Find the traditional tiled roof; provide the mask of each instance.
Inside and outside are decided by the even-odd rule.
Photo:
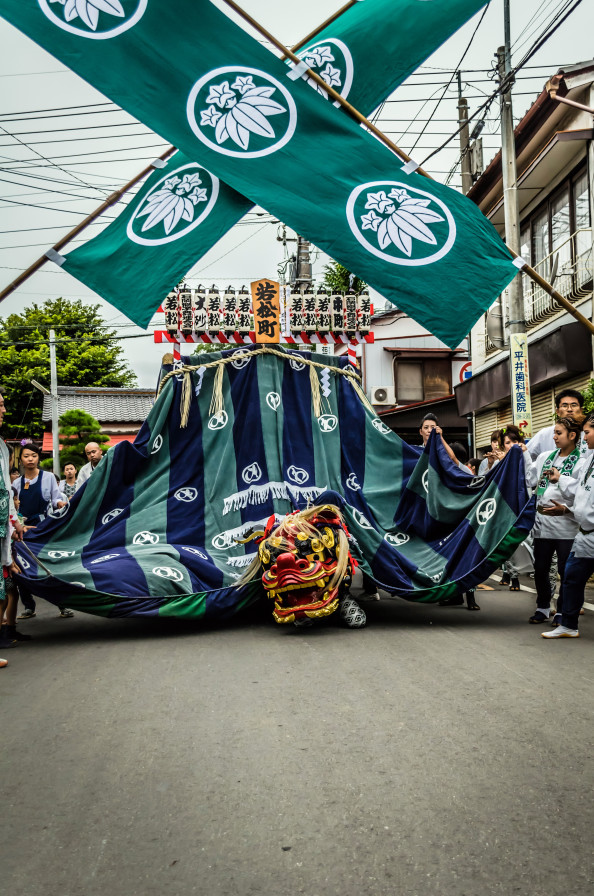
[[[139,422],[144,420],[152,407],[155,397],[154,391],[149,389],[118,388],[100,387],[68,387],[58,386],[58,410],[60,415],[69,410],[79,409],[91,414],[100,422]],[[43,421],[51,420],[50,396],[44,394],[43,409]]]

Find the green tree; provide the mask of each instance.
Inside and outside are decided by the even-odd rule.
[[[329,293],[334,293],[347,292],[352,288],[358,295],[366,286],[365,282],[355,275],[352,275],[350,271],[338,262],[334,261],[324,267],[324,274],[323,285]]]
[[[109,442],[109,437],[101,432],[100,424],[91,414],[79,409],[66,411],[59,419],[60,442],[63,447],[60,452],[60,464],[62,471],[66,463],[74,463],[78,469],[88,461],[84,451],[85,445],[89,442],[96,442],[100,445]],[[52,460],[42,462],[51,468]]]
[[[594,379],[591,379],[587,387],[583,392],[584,398],[584,403],[583,410],[585,414],[591,414],[594,410]]]
[[[0,323],[0,367],[2,371],[0,383],[7,407],[2,433],[5,438],[29,437],[40,440],[43,433],[42,413],[43,397],[30,383],[32,378],[50,387],[49,330],[55,329],[58,384],[72,386],[127,387],[135,385],[136,377],[125,360],[123,350],[116,338],[116,331],[106,327],[99,312],[100,306],[59,298],[40,305],[36,303],[17,314],[12,314]]]

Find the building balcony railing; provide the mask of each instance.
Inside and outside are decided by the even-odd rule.
[[[553,287],[573,304],[593,293],[593,243],[592,230],[588,228],[577,231],[534,267],[543,278],[549,281],[558,255],[556,275]],[[526,323],[529,332],[548,319],[563,311],[563,307],[524,273],[522,280]],[[487,359],[502,348],[492,342],[486,330],[473,336],[473,355]],[[508,308],[507,295],[502,302],[504,308]],[[506,330],[506,343],[508,334]]]
[[[557,270],[554,285],[557,291],[572,303],[576,302],[592,293],[593,270],[592,257],[592,229],[577,230],[534,267],[543,278],[549,280],[557,257]],[[532,329],[550,317],[562,310],[562,306],[526,275],[522,275],[523,288],[527,328]]]

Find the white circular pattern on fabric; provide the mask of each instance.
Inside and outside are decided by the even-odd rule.
[[[208,429],[213,431],[217,431],[223,429],[227,425],[228,419],[228,413],[224,410],[218,414],[211,417],[208,422]]]
[[[266,396],[266,403],[272,410],[276,412],[281,403],[281,397],[279,393],[274,391],[270,391]]]
[[[205,73],[193,86],[188,97],[186,109],[188,121],[193,132],[203,144],[215,152],[236,158],[259,158],[278,151],[290,141],[294,133],[297,120],[297,109],[292,95],[282,83],[263,70],[241,66],[225,66]],[[279,137],[269,119],[278,115],[287,116],[282,113],[288,113],[288,121]],[[274,143],[261,145],[256,149],[249,150],[250,141],[274,139]],[[197,102],[203,88],[208,88],[206,96]],[[212,140],[210,132],[203,131],[206,126],[212,128]],[[200,124],[196,117],[196,110],[200,115]]]
[[[390,544],[395,547],[398,547],[403,545],[410,541],[410,536],[405,533],[386,533],[384,539]]]
[[[257,462],[253,462],[253,463],[245,467],[242,472],[242,479],[245,484],[249,485],[260,480],[262,477],[262,470]]]
[[[346,205],[346,216],[351,231],[360,244],[373,255],[392,264],[408,266],[423,266],[435,263],[449,253],[454,244],[456,236],[456,225],[452,214],[443,201],[430,193],[399,181],[375,181],[360,185],[351,192]],[[440,232],[438,240],[433,230],[441,224],[447,224],[447,236]],[[421,254],[422,247],[427,245],[437,247],[427,255]],[[367,200],[363,206],[359,201],[363,193],[369,190],[363,198]],[[363,230],[374,235],[374,241],[364,235]],[[439,209],[430,208],[431,203]],[[413,249],[419,253],[415,258]]]
[[[476,510],[476,519],[479,525],[485,525],[495,514],[497,507],[496,499],[490,498],[481,501]]]
[[[197,489],[190,487],[182,487],[177,490],[174,494],[174,498],[180,501],[188,503],[194,501],[198,497],[198,493]]]
[[[134,13],[119,24],[104,31],[96,30],[102,18],[102,13],[120,19],[124,17],[125,13],[119,0],[110,0],[111,11],[105,9],[106,3],[99,5],[90,0],[77,0],[76,5],[72,1],[65,3],[61,0],[66,16],[66,9],[70,10],[68,14],[75,13],[69,21],[60,18],[50,6],[47,0],[38,0],[41,10],[48,19],[59,28],[72,34],[88,39],[103,40],[112,38],[132,28],[143,16],[148,4],[148,0],[140,0]],[[88,30],[69,23],[78,18],[92,30]]]
[[[183,579],[183,573],[179,570],[168,567],[154,567],[152,573],[160,577],[178,582],[181,582]]]
[[[188,235],[206,219],[216,204],[219,193],[220,180],[196,163],[191,163],[172,170],[162,177],[142,199],[136,207],[127,224],[126,232],[129,239],[137,244],[149,246],[157,246],[166,244]],[[151,237],[142,235],[144,231],[152,230],[161,225],[166,235]],[[200,172],[208,176],[210,183],[205,187]],[[134,224],[142,224],[141,233],[135,233]],[[187,226],[176,229],[181,221],[188,221]]]
[[[325,414],[317,418],[319,427],[322,433],[329,433],[335,430],[338,424],[338,419],[335,415],[329,414]]]
[[[152,545],[156,544],[161,540],[158,534],[147,531],[141,531],[134,535],[132,543],[135,545]]]

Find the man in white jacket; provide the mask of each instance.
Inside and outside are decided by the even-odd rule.
[[[78,490],[89,478],[102,459],[103,455],[102,450],[97,442],[90,442],[85,447],[85,453],[89,462],[82,467],[79,472],[76,481],[76,490]]]
[[[581,392],[567,388],[555,395],[556,417],[580,417],[583,413],[584,396]],[[554,451],[556,447],[553,436],[554,432],[554,424],[543,428],[532,437],[527,444],[528,451],[532,460],[535,461],[541,453]],[[581,450],[582,456],[591,454],[583,438],[581,444]]]

